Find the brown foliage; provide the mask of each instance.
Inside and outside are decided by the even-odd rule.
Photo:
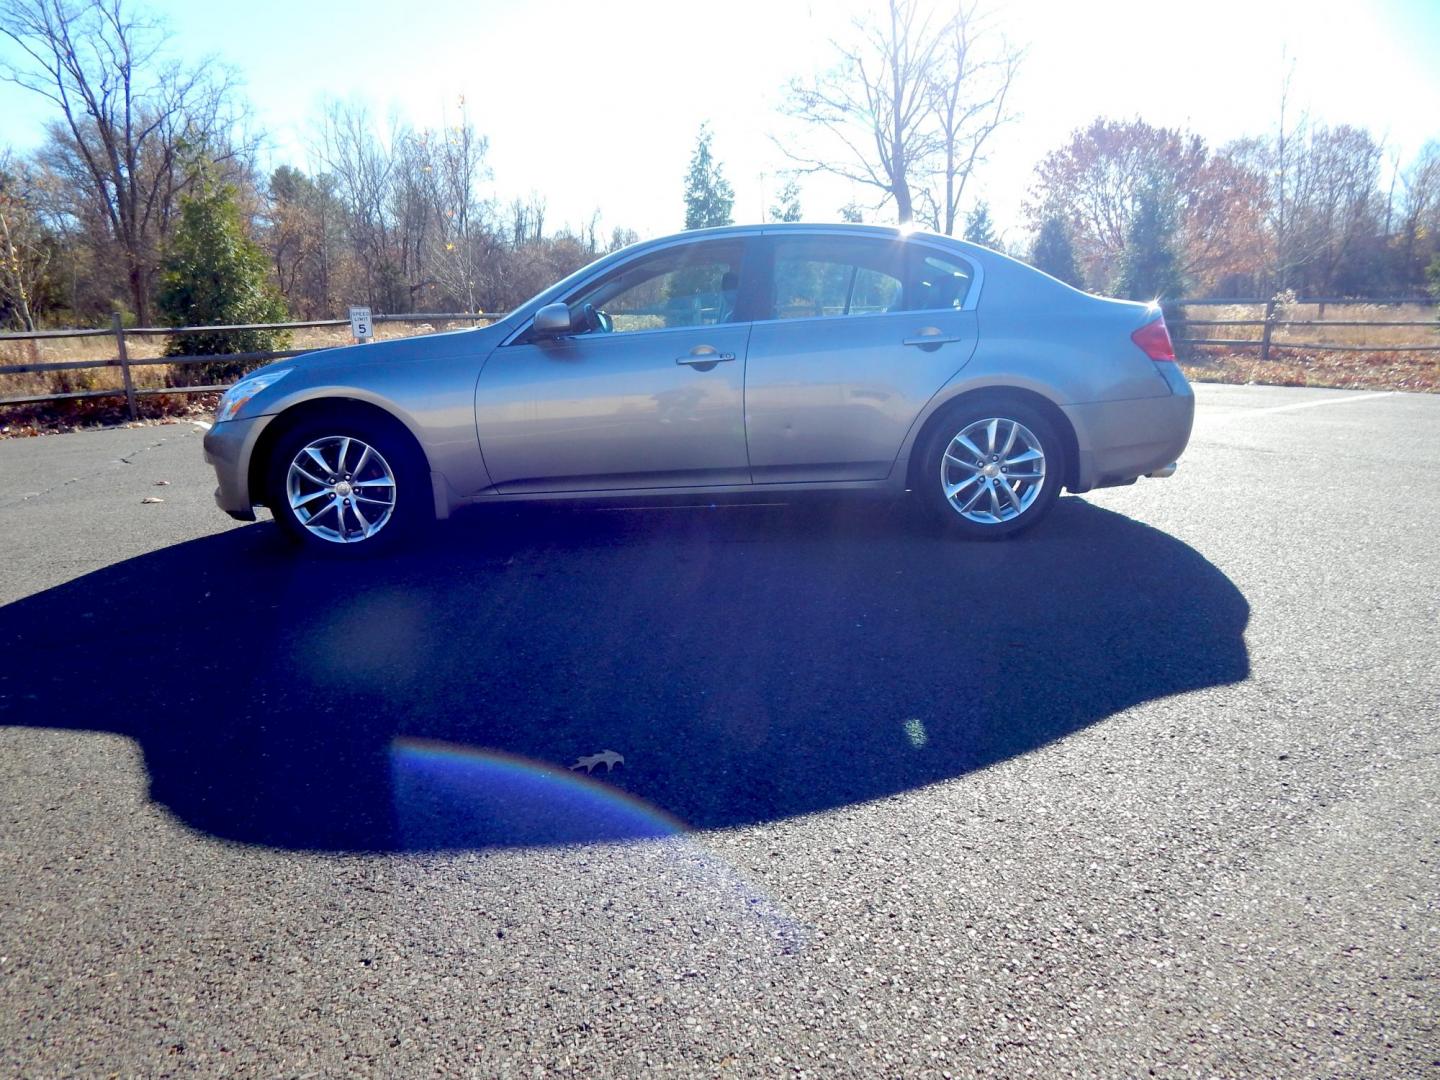
[[[1179,231],[1181,269],[1192,291],[1205,291],[1224,275],[1253,273],[1261,264],[1260,223],[1265,203],[1264,178],[1228,155],[1211,151],[1201,137],[1174,129],[1158,128],[1139,120],[1125,122],[1097,119],[1087,128],[1075,132],[1067,145],[1050,153],[1040,163],[1025,211],[1031,225],[1037,230],[1047,216],[1060,216],[1070,224],[1076,255],[1087,280],[1103,290],[1115,278],[1140,191],[1147,181],[1155,178],[1175,205]]]

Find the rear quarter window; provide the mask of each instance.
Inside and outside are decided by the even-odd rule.
[[[964,259],[950,258],[932,250],[916,248],[912,253],[910,276],[911,280],[909,310],[957,310],[963,308],[973,286],[973,269]]]

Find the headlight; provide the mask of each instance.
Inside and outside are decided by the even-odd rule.
[[[216,416],[217,423],[231,419],[257,394],[290,373],[294,369],[279,369],[259,373],[241,380],[228,389],[222,396],[217,407]]]

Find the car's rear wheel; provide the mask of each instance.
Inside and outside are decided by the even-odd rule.
[[[367,417],[339,414],[304,420],[278,438],[268,468],[268,488],[273,516],[286,535],[315,552],[340,556],[372,552],[391,546],[433,515],[427,472],[410,439],[393,427]]]
[[[1049,511],[1058,496],[1065,470],[1064,446],[1046,415],[1022,402],[999,399],[965,404],[951,411],[930,432],[922,449],[916,490],[935,519],[951,531],[964,536],[983,539],[1008,537],[1034,525]]]

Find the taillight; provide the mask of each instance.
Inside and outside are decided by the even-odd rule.
[[[1165,361],[1174,362],[1176,358],[1172,342],[1162,314],[1135,331],[1131,336],[1136,345],[1152,360],[1158,362]]]

